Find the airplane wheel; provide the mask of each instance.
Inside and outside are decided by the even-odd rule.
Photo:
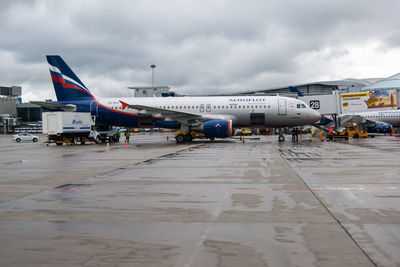
[[[175,138],[177,143],[180,144],[184,143],[185,139],[185,136],[181,134],[180,134],[175,137],[177,138]]]

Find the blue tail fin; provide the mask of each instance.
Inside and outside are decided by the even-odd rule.
[[[75,74],[64,61],[60,56],[56,55],[48,55],[46,57],[49,64],[51,79],[52,77],[53,84],[58,101],[63,101],[78,100],[90,98],[94,98],[93,96],[83,83]]]

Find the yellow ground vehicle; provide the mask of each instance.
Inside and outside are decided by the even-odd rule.
[[[357,138],[361,137],[363,138],[367,138],[368,136],[368,135],[367,131],[364,130],[359,128],[359,126],[354,124],[354,123],[351,122],[345,126],[348,133],[349,137]]]
[[[244,130],[243,128],[239,134],[240,135],[252,135],[252,131],[249,129],[244,128]]]
[[[323,131],[319,134],[319,136],[321,141],[325,139],[331,140],[338,139],[345,139],[345,140],[349,139],[349,137],[355,138],[359,138],[360,137],[364,138],[368,137],[368,133],[357,125],[352,122],[349,123],[344,126],[346,127],[344,127],[332,132],[331,134],[327,132]]]

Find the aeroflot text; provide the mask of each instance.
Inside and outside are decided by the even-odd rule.
[[[240,98],[241,99],[232,98],[227,101],[232,102],[265,102],[265,98],[248,99],[244,99]]]

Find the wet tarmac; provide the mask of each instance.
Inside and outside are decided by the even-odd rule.
[[[129,146],[123,144],[71,146],[47,146],[42,143],[13,143],[10,136],[0,135],[0,266],[9,266],[400,266],[400,138],[388,136],[339,142],[321,142],[316,139],[311,142],[305,137],[298,142],[279,143],[276,136],[263,136],[258,140],[248,140],[244,143],[238,140],[197,141],[190,145],[176,145],[170,133],[167,141],[165,132],[134,135]]]

